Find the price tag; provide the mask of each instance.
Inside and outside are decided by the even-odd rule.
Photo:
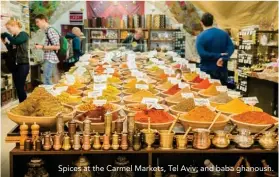
[[[109,65],[103,65],[104,68],[111,68],[113,66]]]
[[[198,98],[194,98],[195,105],[198,106],[210,106],[210,103],[208,99]]]
[[[82,76],[85,71],[86,73],[86,69],[83,67],[81,66],[79,67],[75,70],[73,74],[75,75]]]
[[[160,65],[164,65],[166,63],[163,61],[158,61],[157,64]]]
[[[196,64],[188,64],[188,68],[189,68],[192,69],[190,68],[196,69]]]
[[[216,90],[219,92],[227,92],[228,90],[229,89],[225,86],[216,86]]]
[[[101,106],[107,103],[107,100],[93,100],[93,104],[96,105]]]
[[[216,79],[209,79],[209,82],[212,83],[217,83],[221,84],[220,80]]]
[[[158,99],[156,98],[143,97],[142,101],[141,102],[142,104],[153,105],[157,104],[158,103]]]
[[[228,95],[232,97],[240,97],[241,95],[241,93],[237,91],[228,91]]]
[[[64,86],[60,87],[57,87],[53,89],[54,92],[59,95],[60,94],[65,91],[67,91],[68,87],[69,86]]]
[[[258,101],[257,97],[246,97],[242,98],[242,99],[246,105],[247,104],[253,106],[257,104],[258,103],[260,102]]]
[[[107,88],[107,85],[105,84],[94,84],[94,86],[93,90],[103,90]]]
[[[95,83],[100,83],[108,81],[107,80],[107,76],[105,75],[95,75],[93,78]]]
[[[155,104],[153,105],[152,106],[152,107],[158,110],[164,110],[164,108],[159,104]]]
[[[196,68],[196,70],[195,71],[199,74],[201,72],[200,68]]]
[[[96,98],[100,96],[102,96],[102,90],[95,90],[91,92],[88,92],[88,97],[91,98]]]
[[[161,65],[158,66],[159,68],[164,70],[166,67],[167,66]]]
[[[146,84],[137,84],[135,85],[137,89],[146,90],[148,90],[149,86]]]
[[[178,82],[178,86],[181,90],[182,89],[187,87],[190,88],[190,85],[184,82],[180,82],[179,84]]]
[[[181,95],[182,97],[187,99],[190,98],[194,98],[194,94],[192,93],[181,93]]]
[[[110,74],[114,73],[114,68],[106,68],[105,73]]]
[[[112,75],[106,75],[107,78],[112,78]]]
[[[65,76],[66,80],[67,81],[65,81],[67,85],[73,85],[75,83],[75,79],[74,75],[70,74],[66,74]]]
[[[137,70],[132,70],[131,73],[132,76],[137,77],[143,77],[143,73]]]
[[[157,56],[157,51],[153,50],[154,51],[150,51],[148,54],[148,57],[151,58],[155,56],[156,54]]]
[[[171,68],[165,68],[164,71],[165,74],[170,75],[170,76],[175,74],[175,71]]]
[[[136,55],[134,54],[127,54],[127,61],[135,61],[136,57]]]
[[[83,67],[89,65],[89,62],[78,62],[74,65],[78,67]]]
[[[40,85],[38,86],[46,89],[46,90],[50,90],[53,89],[54,85]]]
[[[174,77],[168,77],[168,81],[172,83],[171,84],[175,85],[181,82],[181,81]]]
[[[207,74],[204,72],[200,72],[200,78],[205,79],[207,78]]]
[[[182,58],[177,57],[173,57],[173,61],[175,61],[176,62],[181,60]]]

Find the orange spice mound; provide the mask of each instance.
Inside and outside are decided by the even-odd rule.
[[[208,79],[206,79],[204,80],[198,84],[193,86],[195,87],[193,88],[203,89],[207,89],[211,84]]]
[[[212,122],[214,119],[216,115],[216,113],[205,106],[201,106],[193,109],[187,113],[183,116],[182,115],[182,119],[187,120],[201,122]],[[219,116],[219,119],[218,117],[217,122],[219,121],[223,121],[225,120],[223,116]]]
[[[215,96],[219,94],[219,93],[216,88],[217,85],[218,87],[217,83],[214,83],[206,89],[202,91],[201,92],[201,93],[206,95]]]
[[[177,84],[173,86],[163,93],[167,94],[172,95],[173,95],[180,91],[181,90],[178,85],[179,84]]]
[[[151,110],[146,110],[137,112],[135,116],[135,121],[141,122],[144,123],[148,123],[148,117],[150,117],[150,122],[153,123],[163,123],[170,122],[174,120],[174,119],[175,118],[168,113],[163,111],[163,110],[149,109]]]
[[[99,65],[98,67],[97,65],[96,71],[99,75],[100,74],[104,72],[105,68],[101,65]]]
[[[72,94],[78,94],[80,91],[74,86],[68,86],[68,89],[66,91],[67,93]]]
[[[233,116],[233,119],[241,122],[253,124],[262,125],[269,124],[273,124],[279,121],[274,120],[270,115],[264,112],[250,111],[240,114],[236,115],[237,116]]]

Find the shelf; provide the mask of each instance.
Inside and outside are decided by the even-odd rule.
[[[277,31],[272,31],[264,30],[255,31],[258,33],[278,33],[278,29]]]
[[[253,148],[249,149],[238,149],[234,147],[227,149],[213,149],[202,150],[194,149],[190,147],[187,149],[181,149],[183,150],[178,149],[164,150],[157,148],[159,149],[145,150],[145,149],[137,151],[131,150],[90,150],[86,151],[82,150],[76,150],[78,151],[72,150],[67,151],[61,150],[57,151],[53,150],[47,151],[41,150],[43,151],[33,151],[35,150],[27,151],[21,150],[17,147],[10,152],[13,155],[65,155],[86,154],[120,154],[118,153],[125,154],[136,154],[151,153],[158,154],[156,153],[164,154],[173,153],[177,154],[184,153],[194,154],[205,153],[209,154],[212,153],[216,153],[223,154],[223,153],[227,154],[231,154],[254,153],[252,154],[259,153],[278,153],[277,147],[273,150],[265,150],[258,147]]]
[[[86,27],[83,29],[88,30],[118,30],[122,31],[129,30],[134,30],[137,28],[96,28]],[[144,31],[180,31],[180,29],[154,29],[140,28]]]
[[[174,42],[174,40],[149,40],[152,42]]]

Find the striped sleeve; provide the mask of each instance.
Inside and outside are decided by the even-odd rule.
[[[60,37],[58,33],[52,28],[49,28],[48,33],[48,35],[51,45],[58,46],[60,45],[59,39]]]

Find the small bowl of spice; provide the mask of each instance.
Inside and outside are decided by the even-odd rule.
[[[174,105],[169,108],[170,109],[170,113],[175,115],[184,114],[190,111],[195,108],[195,106],[194,99],[192,98],[183,98],[178,104]]]

